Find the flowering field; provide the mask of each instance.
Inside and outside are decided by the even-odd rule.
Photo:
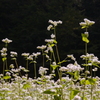
[[[5,43],[5,46],[0,50],[2,59],[2,65],[3,71],[2,69],[2,74],[0,74],[0,100],[100,100],[100,78],[95,74],[99,67],[100,63],[98,57],[93,54],[89,54],[87,49],[89,41],[88,36],[89,38],[89,35],[88,28],[94,24],[96,22],[92,21],[91,21],[86,18],[85,17],[84,22],[79,23],[82,29],[85,29],[85,32],[81,34],[82,36],[82,41],[84,42],[85,46],[85,54],[81,55],[80,59],[84,60],[84,63],[80,65],[78,63],[73,55],[74,54],[68,55],[62,60],[60,59],[59,54],[56,37],[56,28],[58,24],[62,24],[62,21],[55,21],[49,20],[50,25],[47,28],[48,31],[53,30],[53,35],[52,33],[50,39],[45,39],[46,45],[38,46],[36,47],[42,52],[32,53],[33,54],[27,53],[22,53],[22,55],[25,59],[26,66],[18,66],[17,59],[17,52],[13,51],[10,51],[10,56],[12,61],[13,59],[15,63],[8,65],[7,60],[9,59],[7,58],[9,53],[8,50],[8,44],[12,42],[13,41],[6,38],[1,41]],[[34,78],[30,78],[28,75],[29,71],[29,63],[33,63],[34,71]],[[42,65],[39,67],[38,74],[36,70],[36,69],[38,61],[38,56],[42,56],[43,60],[42,61]],[[47,63],[48,61],[49,66],[45,67],[45,58]],[[61,65],[64,63],[68,61],[68,64],[64,66]],[[58,78],[55,82],[54,78],[56,77],[56,73],[58,76]],[[37,74],[41,75],[38,78]],[[73,63],[69,62],[73,60]],[[25,72],[24,73],[24,74],[21,73]]]

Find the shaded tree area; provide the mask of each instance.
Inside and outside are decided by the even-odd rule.
[[[91,20],[93,20],[97,23],[92,27],[90,29],[90,42],[88,46],[89,48],[89,52],[93,53],[99,56],[100,58],[99,50],[100,46],[99,37],[100,36],[99,33],[100,32],[99,28],[100,20],[99,21],[100,14],[98,13],[100,9],[99,2],[99,0],[93,0],[89,1],[85,0],[39,0],[0,0],[0,40],[1,40],[6,37],[14,41],[10,44],[9,45],[9,50],[16,51],[17,51],[19,55],[23,52],[29,52],[31,53],[39,51],[35,48],[39,45],[45,44],[44,40],[47,38],[50,38],[50,35],[52,32],[47,31],[47,26],[49,25],[48,21],[49,19],[54,20],[62,20],[63,22],[63,24],[58,26],[57,29],[57,37],[59,50],[61,58],[62,59],[64,59],[65,58],[67,54],[74,54],[78,59],[81,54],[84,54],[84,44],[81,39],[81,33],[85,31],[83,29],[82,31],[79,25],[79,22],[84,21],[82,20],[86,17]],[[3,44],[1,41],[0,43],[0,48],[4,47],[3,46]],[[20,63],[23,61],[19,61]]]

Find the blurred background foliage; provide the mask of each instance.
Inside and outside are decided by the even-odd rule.
[[[67,55],[68,54],[74,54],[76,58],[80,61],[79,59],[80,55],[84,54],[84,42],[82,42],[81,37],[81,33],[84,32],[79,25],[79,23],[83,21],[84,18],[87,18],[91,20],[95,21],[95,25],[92,26],[89,30],[90,37],[89,35],[90,42],[88,45],[88,51],[89,53],[93,53],[99,57],[100,59],[100,39],[99,41],[100,35],[100,27],[99,29],[100,23],[100,0],[0,0],[0,40],[7,38],[8,38],[14,41],[13,42],[9,44],[9,50],[16,51],[19,55],[20,58],[21,53],[25,52],[29,52],[31,53],[39,51],[35,48],[40,45],[45,44],[44,40],[48,38],[50,38],[50,33],[51,35],[52,31],[48,32],[47,29],[48,24],[49,26],[48,20],[50,19],[54,21],[62,20],[63,24],[58,26],[57,29],[57,38],[59,50],[61,58],[62,59],[64,59]],[[0,41],[0,47],[2,50],[2,48],[4,44]],[[21,59],[19,62],[22,63]]]

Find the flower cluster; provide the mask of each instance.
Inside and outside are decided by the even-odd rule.
[[[90,21],[90,20],[86,18],[85,17],[84,22],[79,23],[82,27],[83,28],[88,28],[88,27],[93,25],[94,24],[96,23],[94,21]]]
[[[52,29],[58,25],[58,24],[62,24],[62,21],[61,20],[57,21],[48,20],[50,21],[47,21],[53,25],[49,25],[47,28],[47,29],[49,32],[51,28]]]

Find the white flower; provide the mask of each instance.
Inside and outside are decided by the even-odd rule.
[[[82,71],[81,70],[83,69],[79,66],[81,65],[75,64],[68,64],[67,67],[68,72]]]
[[[80,96],[76,95],[73,100],[82,100]]]
[[[45,42],[52,43],[54,42],[54,39],[45,39]]]
[[[51,34],[51,38],[55,38],[55,35],[53,34]]]
[[[22,53],[21,55],[25,57],[28,57],[29,55],[29,53]]]
[[[33,60],[33,57],[30,55],[31,56],[27,57],[27,60]]]
[[[2,48],[2,50],[0,52],[3,53],[7,52],[7,48]]]
[[[6,72],[6,75],[10,76],[11,74],[12,73]]]
[[[10,51],[12,52],[10,52],[11,56],[12,57],[16,57],[17,56],[17,52]]]
[[[39,52],[35,53],[32,53],[34,57],[36,57],[42,54]]]
[[[23,99],[26,100],[33,100],[31,96],[27,96]]]
[[[67,57],[68,57],[75,61],[77,59],[72,55],[67,55]]]
[[[43,46],[37,46],[37,49],[42,49],[42,50],[46,48],[46,45],[41,45]]]
[[[95,67],[95,68],[91,70],[96,71],[99,69]]]
[[[89,32],[84,32],[84,33],[88,38],[89,36]]]
[[[85,72],[86,74],[90,74],[90,71],[86,70]]]
[[[39,69],[39,74],[42,75],[46,74],[48,69],[49,68],[43,68],[42,65]]]
[[[90,26],[94,24],[96,22],[92,21],[91,21],[86,18],[85,17],[84,22],[78,23],[82,26]]]
[[[53,52],[53,48],[49,45],[48,44],[47,50],[49,51],[50,49],[50,52]]]
[[[12,42],[12,40],[10,40],[7,38],[1,40],[3,41],[1,42],[8,43]]]
[[[62,24],[62,21],[58,20],[60,21],[55,21],[49,20],[48,22],[54,25],[55,26],[57,26],[57,24]]]
[[[60,67],[59,70],[62,71],[67,71],[67,67]]]
[[[1,53],[2,58],[3,57],[7,56],[7,53]]]
[[[49,25],[47,28],[47,29],[49,32],[51,28],[52,30],[53,25]]]
[[[10,64],[9,68],[10,66],[10,68],[14,68],[14,64]]]

